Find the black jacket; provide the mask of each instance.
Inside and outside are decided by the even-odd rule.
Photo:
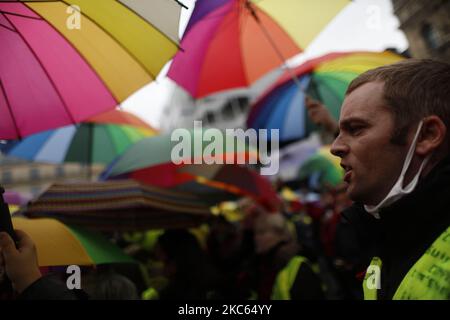
[[[246,266],[246,270],[241,274],[242,282],[239,286],[244,288],[247,292],[252,291],[256,292],[259,300],[268,301],[271,297],[273,288],[278,274],[289,262],[296,254],[292,253],[283,252],[283,246],[287,243],[281,242],[273,248],[268,253],[256,255],[250,260],[250,264]],[[321,280],[311,267],[310,263],[302,263],[298,271],[294,282],[290,290],[291,300],[321,300],[325,298],[321,285]],[[247,298],[248,296],[240,294],[240,298]],[[302,255],[301,251],[296,253]]]
[[[381,275],[381,288],[378,293],[378,299],[392,299],[401,282],[407,273],[431,245],[450,225],[450,155],[432,169],[430,173],[420,181],[415,190],[410,194],[405,196],[390,206],[380,210],[380,219],[374,218],[364,210],[363,206],[356,204],[346,210],[343,214],[355,229],[355,233],[364,251],[363,260],[367,267],[372,257],[376,256],[380,257],[383,263]]]
[[[70,290],[60,281],[56,280],[49,276],[47,276],[39,279],[32,284],[23,291],[17,298],[19,300],[87,300],[88,298],[84,291],[80,290]]]

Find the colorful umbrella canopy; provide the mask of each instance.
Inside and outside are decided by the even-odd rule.
[[[266,206],[270,210],[276,210],[279,206],[280,202],[277,194],[268,180],[259,174],[257,172],[246,167],[233,164],[217,164],[213,165],[203,164],[201,165],[189,165],[181,167],[178,171],[195,176],[197,181],[207,185],[230,191],[232,193],[238,194],[251,197],[260,203]]]
[[[280,141],[286,141],[304,138],[317,129],[308,118],[305,106],[305,94],[309,95],[325,104],[333,116],[338,119],[341,105],[344,99],[346,90],[351,81],[360,74],[370,69],[402,60],[402,56],[389,52],[348,52],[344,53],[332,53],[306,62],[293,70],[301,83],[302,91],[292,79],[290,73],[284,74],[275,85],[271,88],[253,105],[247,121],[248,127],[259,129],[280,129]]]
[[[3,46],[0,55],[0,139],[16,139],[41,131],[79,122],[96,114],[113,108],[134,92],[154,79],[164,65],[177,51],[178,45],[161,31],[168,29],[159,22],[148,21],[152,15],[162,21],[168,16],[167,22],[179,17],[179,10],[160,11],[169,6],[161,1],[145,1],[147,2],[104,0],[94,1],[90,0],[70,1],[0,1],[0,42]],[[78,20],[79,25],[71,25]],[[68,7],[75,4],[79,7]]]
[[[189,144],[191,153],[182,159],[190,162],[178,164],[173,162],[172,155],[176,142],[172,141],[170,136],[159,136],[147,138],[130,147],[126,152],[107,168],[101,176],[102,180],[121,179],[132,179],[148,185],[186,191],[202,197],[209,203],[213,204],[221,201],[234,199],[243,194],[251,194],[256,198],[267,199],[271,204],[274,197],[270,188],[266,188],[265,180],[258,175],[255,179],[245,168],[239,169],[241,173],[247,173],[240,178],[245,180],[245,176],[251,178],[250,185],[257,180],[258,186],[240,185],[238,179],[231,181],[210,180],[222,165],[213,163],[207,165],[204,160],[215,160],[225,162],[232,159],[235,164],[239,160],[257,160],[258,155],[255,149],[240,139],[236,139],[232,136],[224,134],[216,154],[200,160],[210,146],[209,142],[195,139],[195,131],[190,131]],[[228,164],[223,167],[235,167],[238,171],[238,165]],[[231,141],[235,147],[228,148]],[[203,162],[195,164],[196,159]],[[190,167],[185,171],[179,169]],[[237,178],[236,171],[232,176]],[[200,157],[194,151],[197,150]]]
[[[132,146],[121,156],[117,159],[106,169],[102,175],[102,179],[120,178],[121,179],[127,178],[136,180],[146,184],[164,187],[172,187],[181,183],[191,181],[192,177],[178,174],[178,168],[185,164],[174,164],[172,157],[174,148],[180,143],[179,140],[173,142],[170,135],[161,135],[143,139]],[[244,160],[252,158],[257,160],[257,153],[255,149],[244,141],[237,139],[233,136],[222,133],[223,140],[218,144],[219,147],[216,154],[211,157],[206,157],[210,160],[219,159],[223,161],[226,156],[235,161],[242,156]],[[189,136],[185,139],[189,147],[185,150],[187,154],[183,154],[180,159],[193,163],[198,160],[204,162],[203,156],[208,149],[210,150],[211,143],[202,138],[204,133],[195,130],[187,131]],[[234,147],[228,149],[229,144]]]
[[[182,6],[185,7],[182,3],[176,0],[156,0],[148,1],[126,0],[118,0],[122,4],[126,6],[148,22],[162,32],[173,41],[178,44],[179,42],[179,25]]]
[[[232,192],[225,186],[221,188],[217,185],[209,185],[200,180],[195,177],[190,177],[186,180],[170,188],[173,190],[191,193],[196,195],[200,197],[205,201],[212,206],[225,201],[231,201],[236,200],[242,196],[241,194]],[[179,174],[178,172],[174,174]]]
[[[278,178],[284,181],[291,181],[297,179],[299,167],[304,162],[318,151],[322,145],[322,143],[317,135],[311,135],[309,139],[304,139],[293,143],[286,146],[279,151],[279,173],[273,178]]]
[[[325,146],[318,150],[318,152],[307,159],[299,168],[298,179],[300,180],[309,179],[309,186],[314,189],[322,189],[326,187],[335,187],[343,181],[344,171],[340,166],[340,158],[333,156],[330,152],[330,146]]]
[[[137,117],[128,112],[116,110],[112,110],[94,117],[80,124],[68,126],[53,130],[46,131],[32,135],[20,141],[12,141],[6,144],[0,146],[0,151],[9,156],[25,159],[33,161],[54,163],[75,162],[84,163],[89,165],[96,164],[108,164],[130,146],[143,138],[155,135],[156,131]]]
[[[54,184],[36,200],[31,202],[25,210],[23,214],[31,218],[42,217],[50,217],[72,225],[83,226],[98,230],[113,231],[124,231],[169,228],[179,228],[196,226],[206,221],[210,215],[210,206],[205,200],[191,194],[169,190],[151,186],[147,186],[131,180],[119,180],[102,182]]]
[[[271,70],[283,64],[285,60],[302,51],[326,25],[348,2],[347,0],[328,0],[326,3],[306,0],[270,0],[260,1],[238,0],[198,0],[182,40],[181,46],[184,50],[177,53],[167,75],[185,89],[195,98],[203,97],[213,93],[233,88],[248,86]]]
[[[100,234],[77,227],[65,225],[54,219],[36,219],[14,218],[12,220],[14,228],[26,232],[34,241],[37,249],[38,263],[40,267],[50,266],[85,265],[93,265],[117,263],[136,263],[133,259],[125,254],[116,246],[110,242]]]

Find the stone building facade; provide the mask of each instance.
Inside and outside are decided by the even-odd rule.
[[[404,32],[410,44],[409,53],[413,58],[432,58],[450,62],[450,0],[392,0],[394,11],[400,21],[400,27]]]

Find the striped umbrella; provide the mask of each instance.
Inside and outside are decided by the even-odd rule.
[[[99,113],[112,109],[137,90],[154,79],[164,65],[178,51],[178,42],[174,41],[174,33],[177,29],[181,7],[174,1],[154,0],[150,1],[117,0],[11,1],[1,0],[0,5],[0,115],[0,139],[6,140],[20,138],[42,131],[79,122]]]
[[[54,184],[36,200],[31,202],[25,210],[23,214],[31,218],[42,217],[50,217],[72,225],[83,226],[98,230],[123,231],[196,226],[206,221],[210,215],[210,206],[205,200],[191,194],[143,185],[133,180],[118,180],[102,182]]]
[[[293,81],[290,72],[285,73],[272,87],[265,92],[257,102],[253,105],[247,121],[248,127],[258,129],[280,129],[280,141],[287,141],[305,138],[313,131],[317,129],[308,118],[305,106],[305,94],[309,95],[325,104],[333,116],[338,119],[341,105],[344,99],[346,90],[351,81],[360,74],[370,69],[402,60],[402,56],[389,52],[345,52],[343,53],[332,53],[306,62],[293,70],[303,89],[299,90],[297,83]]]
[[[93,265],[117,263],[136,263],[132,258],[126,255],[121,250],[106,239],[101,234],[83,229],[83,228],[65,225],[54,219],[36,219],[14,218],[12,220],[14,228],[26,232],[34,241],[37,249],[38,263],[40,267],[50,266],[85,265]]]

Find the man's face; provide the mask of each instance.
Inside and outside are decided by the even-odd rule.
[[[340,133],[332,145],[331,152],[341,158],[341,165],[345,171],[344,181],[348,184],[347,193],[352,200],[368,205],[376,205],[385,197],[399,176],[407,150],[408,146],[395,145],[390,142],[394,126],[394,119],[383,98],[383,82],[369,82],[357,88],[346,97],[342,106],[339,123]]]

